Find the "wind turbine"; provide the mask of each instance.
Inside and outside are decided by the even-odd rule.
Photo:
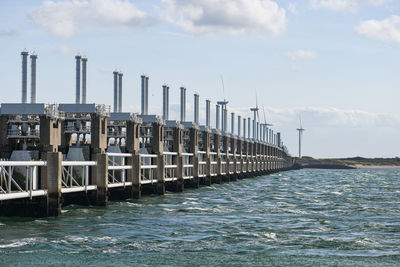
[[[256,107],[254,108],[250,108],[250,110],[254,113],[253,130],[253,139],[256,139],[256,126],[259,116],[258,112],[259,110],[258,106],[257,91],[256,94]]]
[[[226,116],[227,110],[226,112],[226,107],[229,102],[230,101],[226,101],[225,96],[225,89],[224,84],[223,77],[221,74],[221,77],[223,93],[224,100],[222,101],[218,101],[217,104],[220,105],[221,105],[221,128],[223,133],[225,133],[226,129],[225,129],[227,117]]]
[[[267,123],[266,118],[265,110],[264,108],[264,104],[262,107],[263,109],[264,123],[263,125],[267,128],[263,129],[265,130],[264,132],[263,141],[268,142],[268,127],[270,126],[274,126],[271,124]]]
[[[302,117],[299,117],[300,123],[300,128],[297,129],[297,130],[299,133],[299,158],[301,158],[301,144],[303,131],[304,131],[306,130],[302,127],[301,118]]]

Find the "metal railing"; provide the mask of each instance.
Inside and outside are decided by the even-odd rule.
[[[177,166],[174,162],[175,157],[178,155],[177,152],[165,152],[163,153],[164,157],[165,167],[164,165],[165,171],[165,181],[173,181],[177,179]]]
[[[221,163],[221,175],[226,175],[227,169],[226,165],[226,161],[222,160]]]
[[[45,161],[0,161],[0,200],[7,200],[21,198],[30,198],[38,196],[43,196],[47,194],[47,190],[39,190],[37,176],[39,167],[46,166],[47,162]]]
[[[204,151],[198,151],[198,157],[199,163],[198,170],[199,174],[198,172],[199,177],[206,177],[206,168],[207,162],[206,162],[204,157],[206,154],[206,152]]]
[[[140,154],[141,160],[141,183],[144,184],[152,184],[157,182],[157,178],[155,178],[155,171],[157,168],[156,160],[158,156],[154,154]]]
[[[97,165],[97,161],[62,161],[62,179],[61,181],[62,185],[61,192],[64,193],[80,192],[83,191],[94,190],[98,187],[90,184],[89,173],[89,168]]]
[[[194,177],[193,174],[193,166],[194,168],[193,162],[193,158],[194,154],[192,153],[182,153],[183,161],[183,178],[186,179],[190,179]]]
[[[0,200],[6,200],[22,198],[30,198],[40,196],[45,196],[48,190],[39,188],[38,177],[40,167],[47,167],[47,161],[0,161]],[[61,188],[61,193],[67,193],[94,190],[98,187],[94,185],[90,185],[89,172],[89,168],[98,164],[94,161],[62,161]]]
[[[132,165],[126,165],[127,161],[128,160],[125,159],[133,157],[131,153],[107,153],[108,157],[108,187],[123,187],[132,185],[132,182],[127,182],[126,180],[127,174],[127,170],[128,170],[132,169]]]

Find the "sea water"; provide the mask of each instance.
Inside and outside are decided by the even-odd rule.
[[[235,266],[400,266],[400,170],[299,170],[279,173],[196,189],[189,189],[182,193],[168,193],[164,196],[144,196],[139,200],[111,202],[107,208],[77,206],[64,207],[61,217],[38,219],[0,217],[0,266],[210,266],[214,265]]]

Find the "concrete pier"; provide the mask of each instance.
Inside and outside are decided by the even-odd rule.
[[[61,189],[62,185],[61,181],[62,177],[62,154],[59,152],[48,152],[47,155],[47,213],[46,211],[47,216],[59,216],[61,213],[61,205],[62,207],[61,198]]]

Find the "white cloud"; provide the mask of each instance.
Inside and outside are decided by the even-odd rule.
[[[59,53],[67,55],[72,55],[73,53],[73,52],[68,46],[64,45],[57,47],[57,49],[56,49]]]
[[[294,3],[290,3],[289,2],[288,9],[291,13],[296,15],[298,14],[297,5]]]
[[[329,9],[336,11],[354,12],[361,6],[365,4],[368,4],[377,6],[382,5],[391,1],[392,0],[310,0],[310,4],[313,9],[318,9],[322,8]]]
[[[57,2],[51,0],[47,0],[38,8],[28,14],[29,21],[33,23],[41,26],[55,35],[63,37],[70,37],[76,33],[80,28],[99,28],[109,26],[140,26],[147,25],[150,21],[150,16],[146,13],[136,8],[130,1],[118,0],[68,0]]]
[[[4,30],[0,29],[0,37],[3,36],[14,36],[18,34],[18,32],[17,31],[12,29]]]
[[[288,55],[288,56],[292,61],[303,60],[308,60],[315,59],[316,57],[316,53],[313,51],[307,50],[303,50],[301,49],[293,52],[289,52]]]
[[[381,40],[387,42],[392,42],[400,44],[400,16],[392,16],[388,18],[380,21],[376,20],[369,20],[361,22],[356,28],[356,31],[361,35]]]
[[[281,33],[285,30],[287,22],[285,9],[279,7],[277,3],[271,0],[204,0],[200,1],[196,0],[162,0],[162,5],[161,16],[167,21],[177,25],[185,31],[198,34],[214,35],[223,33],[233,34],[237,34],[259,32],[269,32],[275,34]]]
[[[349,110],[333,108],[313,107],[300,107],[285,109],[279,109],[267,107],[264,109],[270,117],[273,123],[284,124],[293,120],[298,121],[298,116],[301,114],[304,126],[306,127],[321,128],[341,127],[352,128],[357,127],[361,128],[380,127],[397,127],[400,123],[400,116],[392,114],[376,113],[360,110]]]

